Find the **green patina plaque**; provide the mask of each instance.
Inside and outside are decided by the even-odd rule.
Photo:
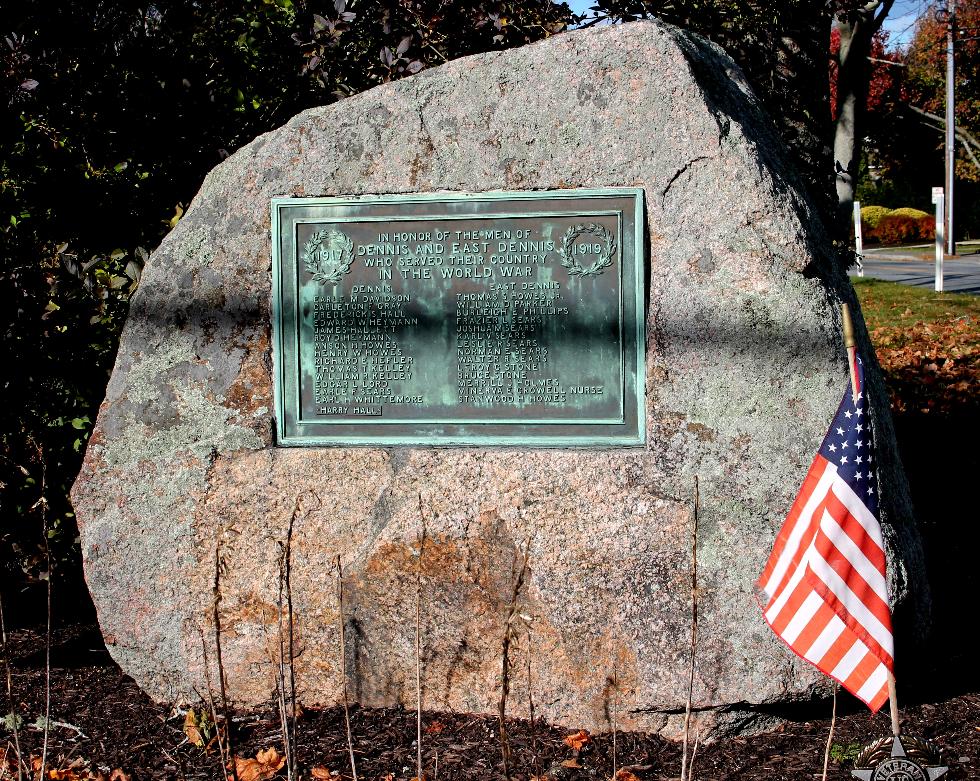
[[[606,189],[272,200],[273,289],[273,333],[278,444],[283,445],[348,445],[352,444],[582,446],[642,445],[645,440],[644,387],[644,259],[642,190]]]

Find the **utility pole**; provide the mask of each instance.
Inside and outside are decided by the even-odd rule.
[[[955,168],[955,134],[954,81],[954,43],[955,21],[955,0],[947,0],[946,26],[947,30],[946,63],[946,138],[945,146],[946,170],[946,231],[947,253],[955,256],[955,246],[953,216]]]

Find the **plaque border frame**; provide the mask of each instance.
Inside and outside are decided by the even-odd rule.
[[[593,448],[642,447],[646,445],[646,382],[645,359],[646,324],[645,298],[646,286],[646,257],[644,188],[616,187],[612,188],[572,188],[555,190],[466,192],[457,191],[332,197],[280,197],[271,199],[271,228],[270,232],[272,263],[271,311],[275,446],[294,447],[390,447],[394,446],[433,447],[519,447],[523,449],[543,449],[560,447]],[[292,336],[283,322],[282,291],[283,260],[281,210],[293,207],[380,205],[406,203],[470,202],[567,200],[617,197],[633,198],[634,239],[632,243],[632,272],[635,283],[635,300],[631,301],[635,317],[635,365],[636,430],[621,433],[569,435],[564,434],[506,435],[492,434],[358,435],[295,435],[286,432],[286,367],[283,359],[286,339]],[[621,237],[621,279],[625,277],[626,257]],[[456,426],[488,425],[472,421],[460,421]],[[626,305],[628,291],[623,289],[620,305]],[[583,421],[583,424],[611,426],[617,424]],[[548,421],[534,425],[571,425],[567,422],[552,423]],[[631,400],[624,396],[624,416]],[[419,425],[447,425],[420,420]],[[624,342],[624,373],[628,369]],[[597,213],[614,211],[597,207]],[[624,323],[623,338],[629,337]],[[516,425],[509,420],[499,425]]]

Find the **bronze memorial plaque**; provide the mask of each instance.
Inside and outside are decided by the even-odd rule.
[[[644,393],[644,258],[642,189],[608,189],[272,200],[273,330],[278,444],[283,445],[347,445],[351,444],[581,446],[643,445],[645,438]]]

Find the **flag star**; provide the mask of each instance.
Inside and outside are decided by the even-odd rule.
[[[859,432],[863,430],[863,426],[859,423],[858,423],[855,428],[857,432],[858,431]]]
[[[860,449],[865,443],[858,439],[857,438],[855,445],[856,448]]]
[[[863,392],[859,392],[857,396],[858,401],[859,400],[863,399]]]
[[[849,442],[845,440],[842,445],[842,449],[843,447],[845,449],[849,447]]]
[[[846,410],[844,414],[845,414],[845,417],[850,418],[851,418],[851,412],[848,410]]]
[[[867,460],[869,464],[873,461],[872,457],[870,454],[867,456]]]
[[[868,496],[873,495],[874,491],[873,487],[869,486],[867,492]]]
[[[858,407],[856,411],[856,413],[860,418],[863,414],[863,409],[859,407]]]
[[[843,436],[844,434],[845,433],[843,428],[838,428],[836,431],[837,434]]]
[[[855,475],[855,479],[859,481],[864,478],[861,472],[857,472]]]
[[[841,459],[841,463],[842,465],[847,463],[848,461],[847,457],[845,456],[844,455]]]
[[[830,444],[828,448],[831,452],[836,452],[837,448],[834,444]]]
[[[855,459],[855,461],[857,464],[861,464],[863,461],[863,459],[861,455],[857,455]]]

